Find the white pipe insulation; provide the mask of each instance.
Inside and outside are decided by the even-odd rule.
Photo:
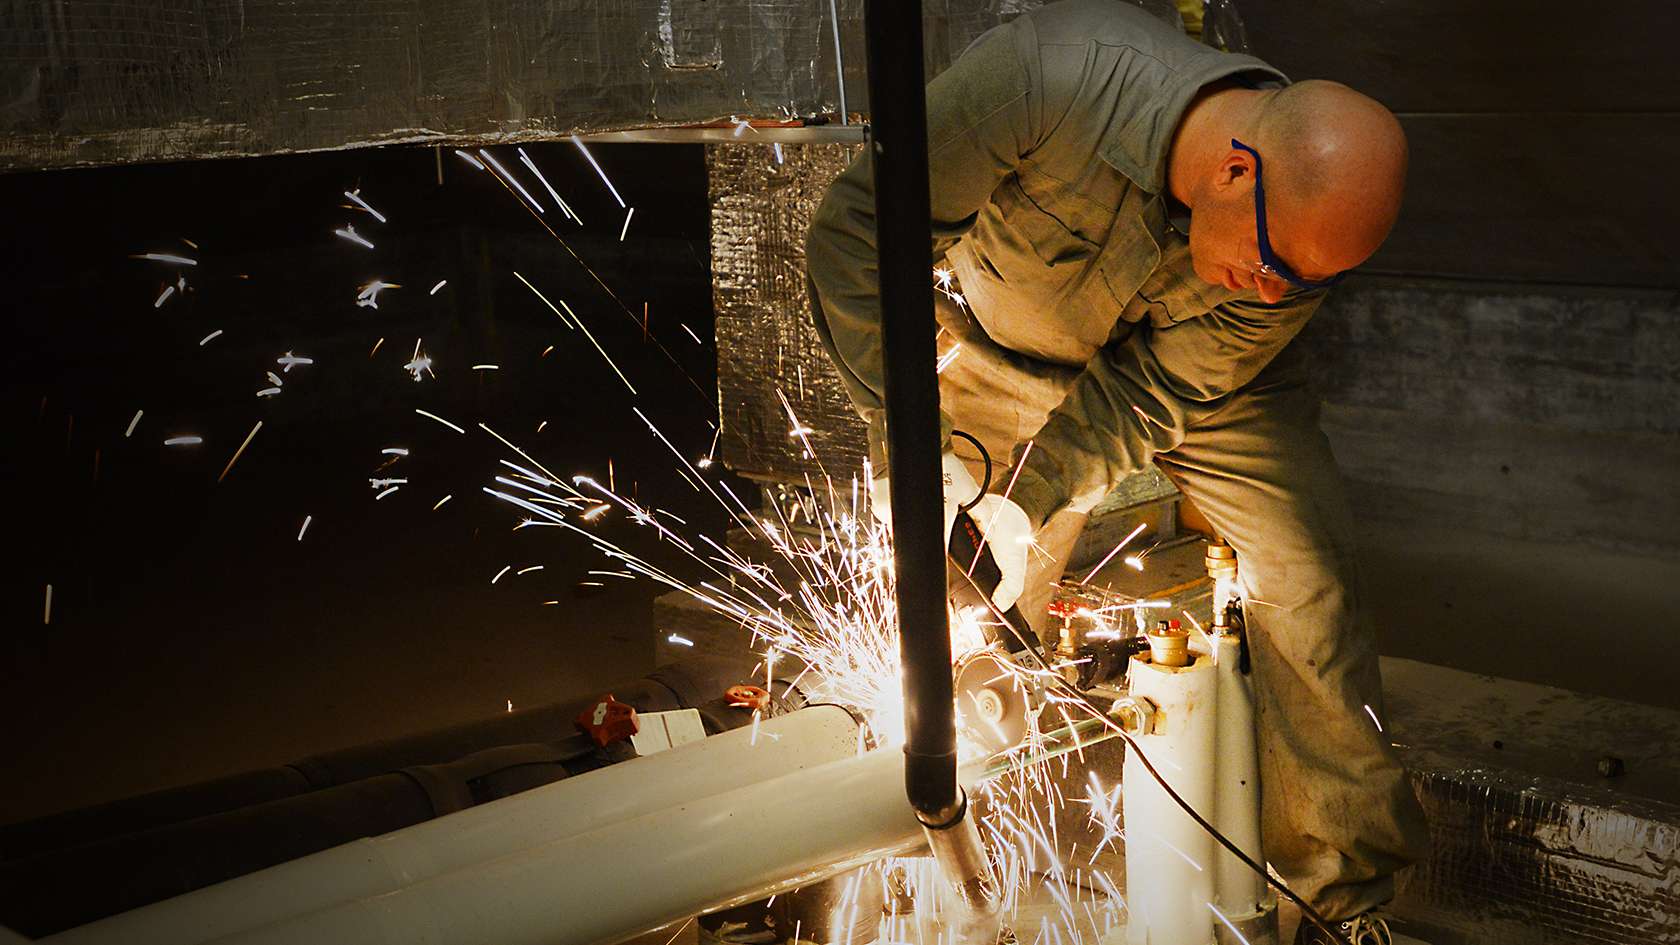
[[[1123,768],[1123,808],[1128,916],[1127,945],[1213,945],[1215,916],[1207,906],[1214,899],[1214,840],[1174,802],[1138,759],[1138,750],[1128,750]],[[1213,810],[1214,786],[1216,672],[1209,658],[1197,655],[1186,667],[1159,666],[1141,655],[1133,658],[1128,669],[1131,697],[1149,700],[1155,707],[1153,729],[1135,735],[1136,744],[1160,774],[1183,799],[1205,816]]]
[[[395,892],[455,871],[620,823],[636,822],[650,813],[813,768],[858,754],[859,722],[839,705],[819,705],[764,721],[755,729],[737,729],[646,757],[623,762],[381,836],[359,840],[58,934],[42,941],[80,945],[194,945],[346,903]],[[614,855],[610,847],[585,848],[585,862]],[[911,824],[915,824],[899,788],[897,800]],[[541,884],[557,883],[555,876],[543,876]],[[315,941],[350,941],[332,935]],[[657,834],[653,839],[662,845],[670,839]],[[431,941],[425,935],[407,941]],[[476,940],[496,940],[480,933]]]
[[[707,910],[758,899],[892,855],[925,848],[923,827],[904,798],[904,754],[888,748],[704,797],[441,875],[387,894],[346,903],[215,941],[220,945],[450,945],[592,945],[614,942]],[[968,768],[963,779],[968,784],[978,772]]]
[[[1207,648],[1195,648],[1193,662],[1183,667],[1162,666],[1136,656],[1129,667],[1130,695],[1150,700],[1156,706],[1154,730],[1136,736],[1139,747],[1178,794],[1254,862],[1264,864],[1260,819],[1259,777],[1252,679],[1240,670],[1241,642],[1235,634],[1214,634]],[[1128,945],[1209,945],[1231,941],[1260,945],[1277,942],[1276,901],[1259,874],[1219,844],[1166,793],[1138,760],[1136,751],[1128,751],[1123,772],[1123,807],[1126,836]]]

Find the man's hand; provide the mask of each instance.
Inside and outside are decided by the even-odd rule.
[[[1032,528],[1024,510],[1006,497],[988,493],[967,513],[963,523],[965,530],[972,528],[973,534],[960,535],[955,540],[948,538],[947,547],[955,566],[961,569],[982,590],[990,592],[992,602],[999,611],[1008,611],[1017,601],[1023,591],[1028,552],[1032,539]]]
[[[948,545],[958,508],[971,502],[979,495],[980,489],[965,465],[952,451],[947,450],[942,454],[943,502],[943,540]],[[889,478],[883,474],[871,482],[871,510],[876,520],[888,528],[892,527]]]

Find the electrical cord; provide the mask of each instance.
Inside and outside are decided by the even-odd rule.
[[[989,453],[977,438],[970,434],[963,431],[953,429],[950,435],[967,440],[978,450],[984,463],[984,477],[979,489],[974,498],[966,504],[958,505],[958,514],[964,514],[973,509],[988,492],[992,479],[993,464]]]
[[[993,616],[1001,622],[1032,657],[1053,685],[1060,688],[1121,737],[1149,774],[1178,806],[1227,850],[1303,911],[1303,916],[1334,939],[1352,942],[1336,931],[1328,920],[1285,884],[1271,876],[1264,866],[1254,861],[1190,805],[1166,780],[1155,767],[1134,737],[1087,697],[1052,670],[1048,661],[1041,651],[1037,635],[1029,627],[1023,630],[991,600],[990,596],[965,574],[967,578]]]

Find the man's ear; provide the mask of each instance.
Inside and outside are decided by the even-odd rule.
[[[1215,187],[1222,190],[1236,186],[1246,186],[1252,181],[1255,164],[1252,156],[1242,150],[1233,148],[1225,156],[1218,167],[1215,179]]]

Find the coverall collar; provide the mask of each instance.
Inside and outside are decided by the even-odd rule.
[[[1281,87],[1289,81],[1283,73],[1252,56],[1224,52],[1210,47],[1175,70],[1173,82],[1158,95],[1128,114],[1117,115],[1106,130],[1100,154],[1103,160],[1145,191],[1158,195],[1165,192],[1167,164],[1172,138],[1185,112],[1199,90],[1212,82],[1239,75],[1252,87]]]

